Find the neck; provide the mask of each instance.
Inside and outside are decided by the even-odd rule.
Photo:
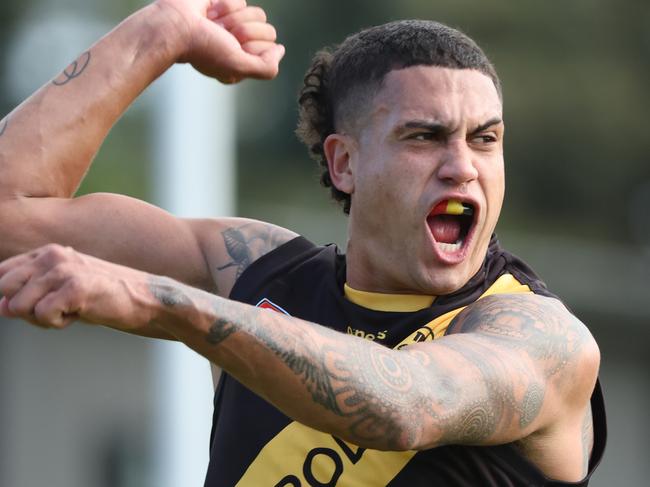
[[[422,292],[417,290],[405,283],[400,283],[399,279],[394,279],[386,269],[390,267],[390,262],[386,262],[386,259],[379,259],[383,266],[374,265],[377,259],[373,259],[369,249],[354,244],[352,240],[348,240],[346,252],[347,257],[346,272],[346,283],[352,288],[359,291],[389,294],[418,294],[429,295],[429,293]]]

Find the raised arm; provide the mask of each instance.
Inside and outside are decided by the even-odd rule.
[[[125,270],[85,256],[50,248],[0,264],[1,313],[29,318],[44,326],[64,326],[74,317],[123,329],[149,322],[189,345],[297,421],[368,448],[398,450],[425,449],[447,444],[493,445],[540,437],[534,447],[543,449],[544,439],[553,439],[554,454],[571,459],[544,472],[565,480],[578,480],[583,476],[589,448],[583,445],[582,427],[589,412],[589,402],[599,367],[599,350],[587,329],[556,300],[532,295],[501,295],[482,299],[461,312],[453,326],[459,333],[397,351],[301,320],[219,298],[168,279]]]
[[[229,84],[248,77],[269,78],[275,77],[284,49],[275,43],[275,31],[260,8],[246,6],[245,0],[158,0],[135,13],[82,54],[51,81],[0,121],[0,225],[3,229],[0,241],[0,261],[50,242],[55,242],[107,260],[158,274],[163,274],[204,289],[215,291],[228,288],[232,283],[231,273],[214,273],[206,263],[228,262],[228,250],[220,233],[233,226],[241,226],[245,222],[178,219],[151,205],[121,195],[95,194],[72,199],[94,156],[113,124],[141,92],[175,62],[188,62],[201,72]],[[223,282],[215,284],[214,277],[223,276]]]

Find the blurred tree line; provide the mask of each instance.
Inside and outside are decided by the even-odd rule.
[[[628,243],[634,236],[633,226],[650,227],[650,207],[633,213],[630,207],[637,201],[649,201],[637,196],[650,182],[650,139],[646,134],[650,64],[650,3],[646,0],[575,0],[568,2],[445,0],[403,0],[397,3],[366,0],[315,2],[291,2],[276,0],[259,0],[279,32],[280,41],[288,47],[280,76],[273,82],[245,82],[238,90],[240,108],[238,117],[240,198],[322,204],[327,197],[325,191],[316,198],[317,170],[293,134],[297,114],[295,97],[310,59],[319,48],[340,42],[346,35],[361,28],[399,18],[428,18],[462,29],[480,44],[495,64],[504,84],[506,129],[507,198],[502,227],[587,237]],[[146,158],[147,118],[138,115],[122,120],[101,154],[84,190],[115,189],[114,179],[127,188],[122,191],[139,196],[147,196],[147,182],[141,161]],[[80,10],[114,23],[143,3],[124,0],[105,2],[73,0],[4,0],[0,5],[0,45],[8,46],[22,20],[38,14],[39,8]],[[4,90],[0,91],[0,112],[7,113],[15,103]],[[0,65],[5,72],[7,50],[0,48]],[[111,161],[112,169],[100,169],[106,161]],[[285,190],[294,187],[297,199]]]

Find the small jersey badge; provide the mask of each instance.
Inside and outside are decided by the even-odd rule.
[[[259,301],[256,305],[256,307],[273,310],[274,311],[290,316],[290,314],[285,310],[281,307],[271,301],[267,298],[263,298],[263,299]]]

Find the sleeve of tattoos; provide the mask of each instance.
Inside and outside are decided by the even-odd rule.
[[[364,447],[396,450],[429,448],[445,444],[498,444],[515,441],[549,428],[560,427],[559,418],[570,418],[580,427],[596,379],[599,357],[597,346],[586,328],[557,301],[537,296],[510,296],[488,297],[467,308],[457,319],[455,329],[461,332],[432,342],[415,345],[396,351],[307,322],[202,294],[169,281],[155,278],[150,285],[156,304],[155,322],[205,356],[296,420]]]

